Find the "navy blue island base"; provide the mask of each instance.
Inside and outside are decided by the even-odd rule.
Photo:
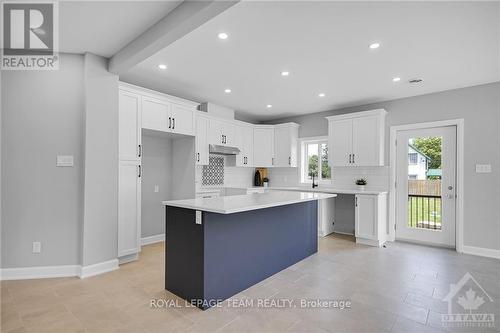
[[[206,309],[238,293],[317,252],[318,247],[317,232],[317,200],[229,214],[202,212],[202,224],[196,224],[196,210],[166,205],[165,288],[169,291],[197,306],[202,309]]]

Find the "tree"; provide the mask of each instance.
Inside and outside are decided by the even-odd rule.
[[[441,157],[442,137],[426,137],[424,138],[414,138],[413,146],[425,154],[431,159],[429,162],[429,169],[441,169]]]
[[[318,175],[318,155],[312,155],[310,156],[309,157],[309,161],[308,165],[309,165],[308,169],[308,173],[309,177],[313,177],[311,176],[317,177]]]

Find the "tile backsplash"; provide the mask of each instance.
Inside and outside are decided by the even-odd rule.
[[[204,165],[202,168],[202,186],[220,186],[224,185],[224,157],[220,155],[209,155],[209,165]]]
[[[249,187],[253,185],[253,181],[255,170],[254,168],[226,166],[226,157],[221,155],[211,154],[209,157],[209,165],[201,166],[197,166],[195,175],[196,189],[204,187]]]

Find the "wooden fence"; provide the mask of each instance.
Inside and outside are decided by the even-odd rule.
[[[441,180],[437,179],[435,180],[408,180],[408,195],[435,196],[441,196]]]

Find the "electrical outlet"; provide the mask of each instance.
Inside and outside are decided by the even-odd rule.
[[[159,185],[155,185],[154,188],[154,192],[157,193],[159,192]]]
[[[32,252],[35,253],[41,253],[41,242],[40,242],[37,241],[32,243]]]

